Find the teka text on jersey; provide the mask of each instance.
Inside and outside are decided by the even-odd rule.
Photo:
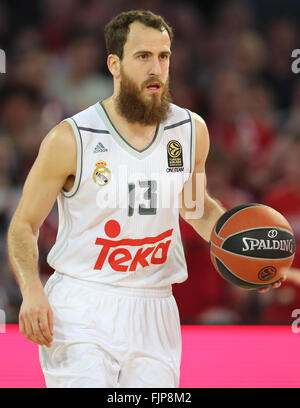
[[[104,238],[96,238],[95,245],[101,246],[101,250],[94,267],[95,270],[101,270],[107,261],[112,269],[119,272],[136,271],[139,265],[142,268],[152,265],[162,264],[166,262],[173,229],[169,229],[156,236],[136,239],[127,238],[119,240],[108,239]],[[120,224],[115,220],[111,220],[106,223],[105,228],[106,235],[110,238],[114,238],[120,234]]]

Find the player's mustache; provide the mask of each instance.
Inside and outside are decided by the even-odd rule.
[[[164,87],[165,83],[158,77],[154,76],[146,80],[142,83],[142,88],[144,88],[151,84],[155,82],[159,83],[161,87]]]

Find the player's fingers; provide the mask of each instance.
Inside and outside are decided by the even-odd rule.
[[[272,287],[268,286],[263,288],[258,289],[259,294],[260,293],[264,293],[268,292],[271,288]]]
[[[280,287],[282,283],[282,279],[280,279],[280,280],[274,283],[273,284],[263,288],[261,288],[257,291],[260,293],[264,293],[268,292],[271,288],[276,289]]]
[[[43,337],[46,342],[45,345],[49,347],[52,341],[52,336],[51,331],[49,325],[48,317],[48,313],[44,313],[46,314],[40,315],[38,325],[39,323],[39,328],[41,333]]]
[[[32,330],[33,334],[31,338],[31,340],[39,344],[41,344],[42,340],[41,334],[39,326],[39,324],[38,315],[31,320],[31,322]]]
[[[23,324],[23,330],[22,335],[23,333],[24,337],[30,340],[32,340],[31,339],[33,335],[32,327],[29,318],[25,315],[21,317]]]
[[[23,318],[21,314],[19,316],[19,330],[22,335],[24,335],[25,331],[25,327]]]
[[[272,288],[276,289],[280,287],[282,283],[281,280],[272,284]]]
[[[39,315],[35,315],[31,320],[32,329],[33,335],[31,339],[35,342],[41,345],[48,345],[48,342],[46,338],[44,337],[42,329],[43,326],[42,319]]]

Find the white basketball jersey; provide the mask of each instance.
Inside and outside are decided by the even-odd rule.
[[[168,118],[157,127],[155,137],[148,147],[142,150],[137,150],[130,145],[115,128],[101,102],[94,105],[66,120],[72,125],[77,144],[77,170],[73,188],[69,192],[61,191],[58,197],[59,222],[57,238],[47,258],[49,265],[59,272],[81,279],[112,285],[139,288],[150,288],[161,287],[184,281],[188,276],[179,227],[179,195],[183,187],[193,172],[195,144],[195,130],[194,119],[189,111],[172,104]]]

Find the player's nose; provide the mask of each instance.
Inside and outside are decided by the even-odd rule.
[[[160,76],[162,74],[162,70],[159,58],[153,58],[152,61],[152,65],[151,63],[149,74],[151,75]]]

